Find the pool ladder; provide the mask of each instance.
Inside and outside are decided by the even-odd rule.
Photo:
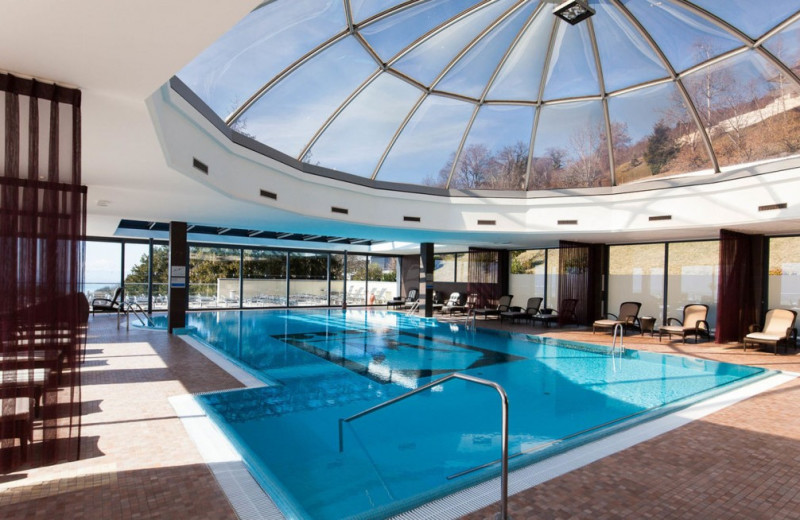
[[[154,323],[143,308],[137,303],[123,303],[120,307],[120,311],[118,314],[118,329],[119,327],[119,318],[120,314],[124,314],[126,319],[126,329],[129,330],[130,324],[130,314],[132,313],[144,327],[153,327]]]
[[[344,448],[343,435],[343,425],[359,418],[370,414],[378,410],[403,400],[414,395],[433,388],[453,379],[459,379],[493,388],[497,391],[501,398],[502,411],[501,420],[501,480],[500,499],[501,511],[494,517],[499,520],[509,520],[508,509],[508,425],[509,416],[507,395],[502,386],[495,382],[460,373],[454,373],[428,383],[413,390],[389,400],[346,418],[340,418],[338,426],[339,438],[339,453],[343,452]]]
[[[616,344],[618,332],[619,332],[620,346],[619,344],[620,353],[624,353],[624,329],[622,323],[618,323],[614,325],[613,332],[613,336],[611,350],[611,354],[613,355],[616,349]]]

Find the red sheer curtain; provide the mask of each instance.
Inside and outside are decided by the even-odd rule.
[[[469,269],[467,289],[468,294],[478,294],[477,307],[482,308],[493,305],[499,300],[501,288],[499,284],[499,251],[495,250],[479,249],[469,249]]]
[[[86,190],[80,183],[80,91],[0,73],[0,89],[3,93],[4,137],[0,177],[0,362],[0,386],[0,471],[10,471],[23,464],[36,465],[75,459],[80,456],[80,360],[85,345],[88,303],[82,292],[85,230]]]
[[[717,319],[715,337],[717,343],[739,342],[746,335],[749,325],[760,322],[763,293],[763,249],[764,239],[763,235],[750,235],[721,229],[720,236],[720,253],[718,289]]]

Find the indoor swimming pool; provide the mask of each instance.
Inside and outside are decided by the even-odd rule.
[[[767,374],[765,369],[631,350],[612,353],[605,347],[491,330],[467,330],[462,324],[448,324],[395,312],[364,310],[271,310],[202,312],[186,315],[189,333],[263,381],[267,386],[197,396],[198,401],[239,451],[255,477],[288,518],[334,519],[351,518],[386,518],[500,474],[501,408],[497,391],[458,378],[341,425],[339,421],[456,371],[500,384],[507,392],[509,405],[509,452],[512,469],[526,465],[647,419],[667,413]]]

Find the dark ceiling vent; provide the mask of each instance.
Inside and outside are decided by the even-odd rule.
[[[260,192],[260,196],[263,197],[275,200],[277,200],[277,194],[263,189],[261,189]]]
[[[758,207],[758,211],[766,211],[782,209],[786,209],[787,207],[787,203],[776,203],[778,204],[764,205]]]
[[[578,224],[578,220],[558,220],[557,223],[559,225],[576,225]]]
[[[481,225],[492,226],[496,225],[496,221],[494,220],[478,220],[477,223],[477,225]]]
[[[661,215],[657,216],[651,216],[649,217],[649,221],[660,221],[671,220],[673,216],[669,215]]]
[[[421,222],[421,218],[420,217],[410,216],[404,216],[403,219],[406,222]]]
[[[207,165],[196,158],[193,158],[193,167],[198,170],[207,175],[209,171],[209,169]]]
[[[331,206],[331,212],[335,213],[344,214],[346,215],[349,214],[349,210],[345,208],[337,207],[333,206],[332,208]]]

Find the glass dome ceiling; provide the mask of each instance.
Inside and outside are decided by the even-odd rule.
[[[618,185],[647,178],[706,170],[797,154],[800,149],[800,0],[588,0],[595,16],[573,26],[552,15],[557,2],[534,0],[276,0],[262,4],[176,75],[232,130],[303,162],[368,179],[436,188],[521,191]]]

